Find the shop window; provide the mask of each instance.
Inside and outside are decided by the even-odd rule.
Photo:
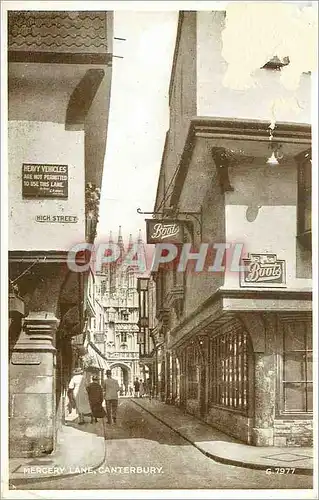
[[[193,345],[188,348],[187,357],[187,395],[188,399],[197,399],[199,390],[199,367],[198,352],[194,345]]]
[[[294,321],[283,323],[283,345],[282,368],[282,397],[281,408],[283,413],[305,413],[312,412],[313,408],[312,357],[312,330],[311,321]]]
[[[297,157],[298,167],[298,196],[297,219],[297,235],[300,242],[304,247],[311,249],[311,234],[312,230],[311,217],[311,188],[312,184],[311,180],[312,172],[311,150],[308,150]]]
[[[211,396],[211,404],[218,405],[235,409],[244,412],[248,410],[248,374],[249,342],[248,335],[244,332],[236,332],[220,335],[212,339],[211,346],[212,373]]]

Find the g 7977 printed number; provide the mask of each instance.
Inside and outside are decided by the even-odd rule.
[[[281,467],[283,468],[267,468],[266,470],[266,474],[294,474],[295,472],[295,468],[285,467]]]

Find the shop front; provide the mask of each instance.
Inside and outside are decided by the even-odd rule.
[[[180,405],[189,413],[194,415],[229,435],[246,443],[257,446],[312,446],[313,415],[312,346],[312,318],[311,311],[262,311],[238,312],[226,316],[222,315],[191,336],[174,350],[181,366],[178,378],[176,369],[172,369],[172,387],[179,385],[180,395],[178,399]]]

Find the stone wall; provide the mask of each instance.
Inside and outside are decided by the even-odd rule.
[[[9,368],[10,385],[9,390],[9,427],[10,457],[33,457],[52,452],[55,444],[55,424],[54,409],[55,405],[53,352],[32,351],[34,352],[18,351],[13,352]]]
[[[187,400],[186,405],[186,411],[191,414],[199,418],[200,417],[199,404],[198,400],[197,400],[191,399],[193,400]]]
[[[232,410],[225,409],[213,407],[214,408],[210,408],[208,415],[205,419],[206,423],[215,427],[225,433],[248,444],[251,444],[252,419],[246,416],[240,414]]]
[[[26,318],[18,340],[12,349],[9,366],[9,457],[34,457],[50,453],[55,449],[56,439],[56,361],[55,334],[58,322],[53,313],[44,311],[40,312],[30,312]]]
[[[293,420],[276,419],[274,423],[274,446],[313,446],[313,420],[303,420],[297,419]]]

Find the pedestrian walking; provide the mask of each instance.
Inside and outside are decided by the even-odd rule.
[[[74,408],[75,409],[76,409],[76,405],[74,393],[74,388],[75,384],[76,383],[72,382],[72,386],[69,385],[67,392],[68,403],[67,404],[68,414],[71,414]]]
[[[103,391],[102,387],[99,383],[99,379],[97,375],[92,375],[92,382],[88,385],[87,390],[91,411],[92,416],[91,421],[93,424],[93,421],[97,422],[99,418],[104,418],[106,415],[105,411],[102,406],[103,400]]]
[[[107,370],[106,375],[107,377],[104,382],[104,396],[106,404],[107,420],[109,424],[114,423],[116,423],[118,403],[118,392],[121,391],[117,380],[113,379],[111,375],[111,370]]]
[[[140,379],[139,392],[139,397],[142,398],[145,394],[145,387],[144,383],[142,379]]]
[[[148,378],[145,383],[145,392],[146,394],[149,398],[150,401],[152,398],[152,386],[149,378]]]
[[[78,368],[74,370],[74,374],[69,384],[69,394],[72,394],[71,399],[74,399],[75,403],[76,410],[78,414],[79,418],[78,424],[82,426],[85,422],[84,416],[91,415],[91,410],[88,396],[86,388],[88,384],[88,376],[87,372],[83,372],[82,368]]]
[[[134,396],[137,397],[139,396],[140,384],[139,379],[138,381],[138,377],[137,376],[134,382],[134,394],[135,392]]]
[[[131,386],[129,386],[129,394],[132,398],[133,394],[133,387]]]
[[[96,375],[92,375],[92,382],[88,385],[87,389],[91,410],[91,423],[98,422],[98,418],[102,418],[103,432],[104,439],[106,439],[106,413],[102,405],[104,397],[103,396],[103,391],[102,387],[99,382],[99,377]]]

